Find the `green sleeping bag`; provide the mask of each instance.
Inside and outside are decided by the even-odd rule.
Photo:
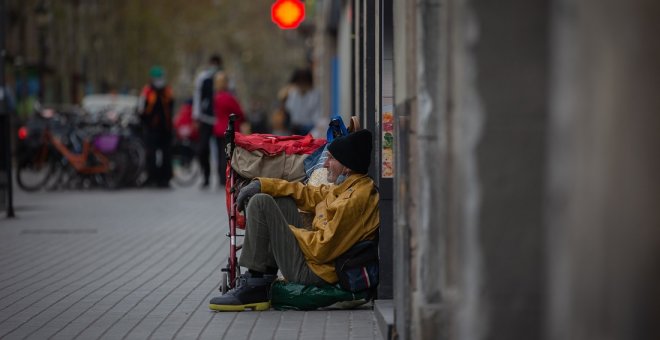
[[[350,309],[364,304],[370,301],[372,296],[368,290],[363,292],[353,293],[342,289],[337,286],[331,285],[318,286],[312,285],[305,285],[278,280],[273,283],[271,290],[271,306],[277,310],[314,310],[319,308],[344,309]]]

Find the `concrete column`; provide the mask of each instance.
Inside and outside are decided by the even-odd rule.
[[[416,145],[411,120],[416,109],[415,89],[416,85],[416,75],[415,58],[416,54],[415,25],[416,20],[415,1],[411,0],[393,1],[393,30],[394,102],[395,128],[397,139],[395,146],[395,157],[393,243],[393,293],[395,310],[394,315],[395,330],[401,340],[410,339],[411,311],[411,293],[414,288],[414,279],[411,260],[412,256],[411,249],[411,236],[414,232],[413,228],[416,224],[415,208],[418,196],[411,190],[417,179],[416,174],[416,158],[411,157]]]
[[[549,24],[548,1],[505,0],[496,2],[461,0],[428,0],[416,2],[416,77],[415,109],[411,110],[410,151],[410,191],[419,198],[402,204],[408,204],[411,224],[411,311],[412,338],[461,339],[536,339],[542,337],[544,279],[543,198],[546,144]]]
[[[463,291],[461,303],[469,312],[459,316],[460,339],[539,339],[542,335],[546,265],[544,254],[543,206],[544,202],[546,146],[546,129],[548,116],[549,50],[549,0],[527,1],[523,0],[485,1],[468,1],[461,22],[457,22],[456,29],[463,30],[463,41],[468,51],[465,59],[455,61],[466,66],[467,70],[463,77],[457,76],[456,82],[468,84],[463,93],[458,93],[465,105],[456,111],[457,121],[462,120],[465,124],[455,126],[456,146],[463,144],[465,127],[481,124],[476,146],[473,150],[455,148],[457,160],[474,157],[472,168],[457,169],[458,175],[465,178],[465,193],[472,196],[454,198],[463,206],[464,224],[459,224],[461,252],[462,279],[460,285]],[[475,117],[458,118],[468,114]]]
[[[415,215],[412,235],[413,253],[411,260],[413,273],[411,338],[420,339],[432,338],[446,339],[452,330],[449,320],[451,298],[447,296],[451,291],[448,286],[450,262],[449,210],[448,196],[451,173],[449,124],[452,112],[447,109],[447,85],[450,80],[447,67],[449,53],[448,38],[446,8],[447,1],[418,1],[415,8],[416,38],[415,64],[416,80],[416,106],[411,124],[411,146],[415,146],[411,155],[418,167],[414,168],[411,174],[414,179],[411,184],[411,190],[417,198],[412,206],[411,215]]]
[[[549,165],[548,237],[551,258],[548,339],[660,339],[658,317],[660,313],[660,210],[657,205],[660,200],[660,46],[657,35],[660,30],[660,2],[653,0],[595,0],[575,1],[559,0],[553,10],[554,38],[551,155]]]

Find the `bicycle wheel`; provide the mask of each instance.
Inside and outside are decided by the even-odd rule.
[[[109,164],[109,171],[103,175],[103,182],[105,183],[105,187],[109,189],[116,189],[120,187],[124,180],[126,173],[128,157],[126,153],[120,150],[116,150],[118,151],[108,155],[104,155],[108,158]]]
[[[194,150],[189,147],[182,146],[180,147],[173,148],[172,162],[173,182],[180,186],[189,186],[194,184],[197,180],[200,171],[200,167],[194,156]]]
[[[27,155],[19,159],[16,171],[17,181],[19,187],[26,191],[31,192],[39,190],[46,184],[54,169],[55,162],[54,157],[48,148],[46,146],[40,150],[35,152],[31,155]]]
[[[124,150],[127,156],[127,167],[124,182],[127,186],[142,186],[146,180],[146,152],[144,144],[137,138],[133,137],[127,137],[122,142],[121,148]]]
[[[69,165],[65,158],[61,158],[53,164],[53,169],[49,178],[44,185],[44,189],[48,191],[54,191],[62,187],[66,173],[68,170]]]

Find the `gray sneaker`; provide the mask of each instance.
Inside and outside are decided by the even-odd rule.
[[[275,275],[263,275],[263,277],[254,277],[248,272],[239,277],[236,286],[223,295],[211,299],[209,306],[210,309],[216,311],[242,311],[249,309],[260,311],[268,310],[270,307],[270,288],[275,279]]]

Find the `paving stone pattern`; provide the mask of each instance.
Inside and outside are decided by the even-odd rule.
[[[15,191],[16,220],[0,217],[0,339],[294,339],[380,339],[372,309],[299,312],[289,311],[218,313],[207,310],[208,300],[217,294],[220,272],[228,254],[227,219],[223,192],[218,190],[201,191],[196,188],[177,188],[168,190],[73,191],[28,193]]]

